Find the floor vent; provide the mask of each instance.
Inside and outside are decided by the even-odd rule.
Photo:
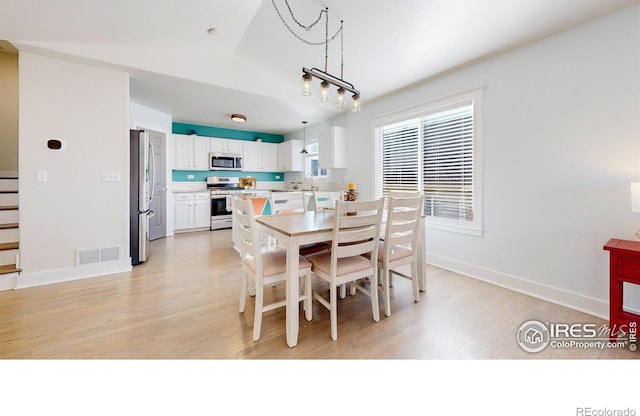
[[[103,248],[76,250],[76,266],[80,266],[89,264],[93,264],[107,261],[120,260],[120,252],[119,247],[107,247]]]

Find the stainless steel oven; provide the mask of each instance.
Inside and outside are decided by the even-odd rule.
[[[228,194],[217,194],[213,192],[220,192],[218,191],[212,191],[211,198],[211,230],[215,230],[228,228],[232,228],[232,213],[231,208],[232,204],[231,200],[232,196]]]
[[[215,230],[232,228],[232,197],[243,189],[239,187],[239,179],[227,177],[207,177],[207,184],[211,194],[211,218],[210,229]]]

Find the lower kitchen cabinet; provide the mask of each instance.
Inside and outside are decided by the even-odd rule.
[[[194,193],[175,193],[175,232],[179,232],[206,229],[210,229],[210,220],[211,216],[210,209],[210,192],[198,192]]]

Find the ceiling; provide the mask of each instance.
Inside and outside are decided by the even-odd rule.
[[[322,103],[317,96],[303,97],[300,92],[301,67],[324,69],[324,46],[310,45],[299,40],[286,28],[275,9],[274,3],[286,21],[294,27],[285,0],[121,0],[99,1],[77,0],[0,0],[0,39],[9,41],[20,51],[40,53],[122,69],[130,73],[131,101],[172,115],[174,121],[270,133],[283,134],[300,129],[302,119],[314,124],[349,110],[338,110],[333,103]],[[314,21],[325,6],[329,8],[329,31],[332,36],[344,19],[344,78],[361,91],[362,105],[393,91],[539,39],[640,2],[633,0],[287,0],[297,19],[306,25]],[[328,73],[340,76],[340,41],[339,37],[329,44]],[[325,33],[323,21],[311,31],[296,30],[296,34],[314,42],[323,42]],[[231,112],[247,115],[247,122],[241,125],[230,121]],[[209,28],[217,28],[217,35],[208,34]]]

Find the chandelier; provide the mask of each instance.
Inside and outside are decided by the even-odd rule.
[[[275,0],[271,1],[279,17],[288,30],[297,38],[305,43],[312,45],[325,45],[325,60],[324,71],[314,67],[310,69],[303,67],[302,84],[302,95],[307,96],[312,95],[313,81],[314,77],[321,80],[320,87],[320,97],[323,102],[329,101],[331,97],[330,85],[337,87],[336,106],[339,108],[344,108],[346,104],[346,92],[352,93],[352,100],[351,111],[356,112],[361,110],[360,99],[360,92],[350,83],[343,79],[344,71],[343,36],[344,38],[343,20],[340,21],[340,27],[333,36],[329,39],[329,26],[328,7],[320,11],[320,13],[316,21],[309,25],[304,25],[297,20],[287,0],[284,1],[293,20],[298,26],[306,31],[310,30],[319,23],[324,13],[325,21],[325,38],[324,42],[313,42],[306,40],[297,34],[286,22],[276,5]],[[341,65],[340,66],[340,77],[335,76],[328,73],[328,46],[331,41],[335,39],[340,34]]]

